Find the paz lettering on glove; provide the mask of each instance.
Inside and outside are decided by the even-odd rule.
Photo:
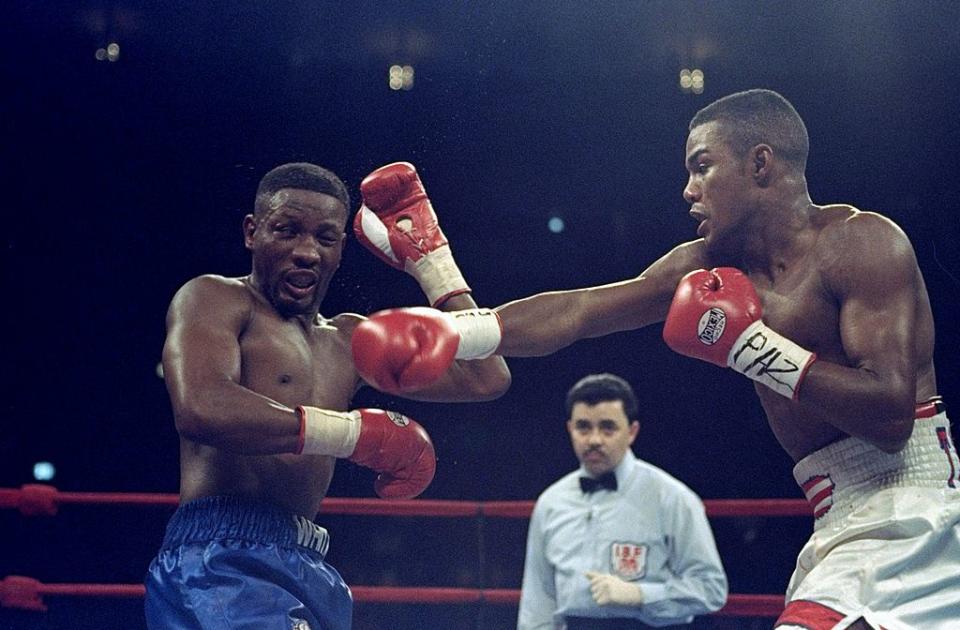
[[[771,329],[761,321],[762,307],[753,285],[745,274],[734,268],[716,268],[711,270],[700,269],[686,274],[677,286],[663,329],[663,338],[671,349],[683,355],[704,360],[723,367],[729,367],[789,398],[796,399],[801,381],[817,356]]]

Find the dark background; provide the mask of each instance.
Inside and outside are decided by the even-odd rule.
[[[808,179],[814,202],[845,202],[889,215],[910,235],[926,278],[936,322],[939,389],[949,402],[960,396],[956,307],[960,285],[958,212],[960,136],[960,4],[953,2],[545,2],[395,2],[23,2],[8,4],[2,21],[4,226],[5,352],[5,414],[0,447],[0,487],[31,483],[33,462],[53,461],[60,490],[177,492],[177,441],[163,384],[157,376],[166,306],[179,285],[199,273],[244,274],[250,267],[239,229],[261,175],[283,161],[313,161],[340,173],[357,199],[361,177],[386,162],[415,162],[479,304],[492,306],[533,293],[626,279],[696,230],[682,197],[685,126],[697,109],[730,92],[753,87],[775,88],[795,103],[812,137]],[[774,442],[747,378],[669,352],[656,327],[578,343],[547,358],[510,360],[514,386],[501,400],[481,404],[421,404],[363,390],[354,404],[403,410],[427,426],[439,451],[437,478],[423,496],[432,499],[529,500],[576,464],[563,427],[562,397],[572,383],[589,372],[612,371],[634,383],[645,413],[635,452],[683,480],[704,498],[799,498],[788,459]],[[493,518],[481,524],[446,519],[337,517],[322,519],[334,535],[330,559],[350,583],[519,588],[526,522]],[[49,582],[138,582],[158,544],[170,509],[66,507],[52,520],[1,511],[0,575],[28,575]],[[810,526],[808,519],[726,518],[712,521],[734,592],[781,593]],[[414,280],[379,263],[351,236],[323,312],[363,312],[424,301]],[[357,628],[509,628],[517,613],[511,607],[358,605]],[[1,627],[128,628],[141,626],[140,601],[48,599],[49,614],[0,611]],[[370,472],[341,462],[330,496],[373,497]],[[386,69],[396,63],[415,66],[413,90],[390,91]],[[706,73],[702,95],[681,92],[678,72],[696,66]],[[97,61],[95,50],[119,42],[118,61]],[[711,627],[747,627],[748,622],[713,619]],[[562,234],[546,229],[554,215],[566,223]]]

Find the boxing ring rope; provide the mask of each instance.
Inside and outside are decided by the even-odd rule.
[[[530,517],[534,501],[391,500],[369,499],[325,498],[321,506],[320,514],[470,518],[493,517],[523,519]],[[26,484],[18,488],[0,488],[0,509],[14,509],[26,516],[53,516],[61,505],[74,504],[97,505],[176,506],[180,498],[175,493],[63,492],[44,484]],[[144,587],[140,584],[43,583],[30,577],[12,575],[0,578],[0,607],[45,611],[44,596],[63,596],[134,598],[144,596]],[[486,589],[466,588],[350,586],[354,599],[358,603],[426,604],[467,604],[518,605],[520,593],[519,589]],[[801,499],[708,499],[703,501],[708,517],[762,516],[791,517],[812,515],[809,504]],[[783,609],[784,599],[782,595],[730,594],[726,605],[713,615],[777,617]]]

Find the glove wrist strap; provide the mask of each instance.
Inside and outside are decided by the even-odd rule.
[[[728,366],[784,396],[796,400],[800,384],[810,366],[816,358],[816,354],[805,349],[766,326],[761,320],[754,322],[741,333],[728,354],[727,362]]]
[[[342,458],[348,457],[354,452],[360,433],[361,417],[359,411],[339,412],[301,405],[296,409],[301,422],[297,454],[311,454],[326,455]]]
[[[427,297],[431,305],[435,307],[453,295],[469,292],[470,289],[453,257],[451,249],[448,245],[444,245],[422,256],[415,262],[407,261],[405,265],[406,271],[415,277]]]
[[[493,354],[500,344],[502,331],[499,315],[490,308],[478,308],[444,313],[449,319],[460,337],[460,341],[455,358],[460,359],[484,359]]]

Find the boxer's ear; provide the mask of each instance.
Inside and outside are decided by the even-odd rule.
[[[751,149],[749,158],[750,162],[751,174],[755,182],[761,187],[765,187],[769,184],[774,157],[773,149],[768,144],[758,144]]]
[[[244,242],[246,249],[251,250],[253,246],[253,240],[257,225],[255,218],[252,214],[247,214],[242,221],[242,229],[244,237]]]

